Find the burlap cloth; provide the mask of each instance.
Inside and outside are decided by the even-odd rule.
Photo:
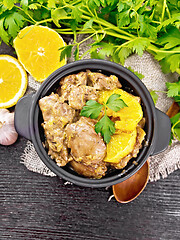
[[[149,90],[166,91],[165,81],[173,82],[176,81],[178,76],[175,74],[163,74],[159,64],[149,53],[145,52],[142,57],[135,54],[130,56],[125,62],[125,67],[130,67],[134,70],[144,75],[143,82]],[[180,168],[180,142],[174,140],[171,146],[169,146],[167,150],[155,156],[150,157],[150,181],[155,181],[161,178],[165,178],[171,173],[179,168]],[[25,148],[24,152],[21,157],[22,163],[31,171],[39,173],[45,175],[52,177],[56,175],[48,169],[40,159],[37,154],[32,143],[28,140]],[[172,99],[167,98],[166,93],[158,92],[159,98],[156,105],[157,108],[164,112],[166,112],[172,103]],[[29,76],[28,93],[35,90],[35,91],[39,88],[40,84],[34,81],[31,76]],[[81,45],[80,51],[80,55],[85,52],[88,48],[88,44],[87,42]],[[71,58],[68,62],[72,62],[75,59]],[[90,58],[90,56],[88,55],[83,58]]]

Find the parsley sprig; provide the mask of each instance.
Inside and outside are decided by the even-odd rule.
[[[172,142],[173,136],[178,140],[180,141],[180,113],[177,113],[175,116],[170,119],[171,121],[171,126],[172,124],[171,131],[172,135],[171,140]]]
[[[90,44],[90,49],[85,54],[90,53],[92,58],[99,58],[103,59],[107,57],[116,62],[123,64],[125,60],[130,54],[135,53],[141,56],[145,50],[151,53],[160,63],[164,72],[180,72],[180,34],[179,30],[180,24],[180,19],[179,14],[180,8],[179,1],[165,0],[149,0],[145,1],[137,0],[66,0],[59,1],[55,0],[42,0],[38,1],[28,0],[2,0],[0,3],[0,37],[6,44],[12,44],[13,40],[21,29],[29,24],[34,25],[45,25],[54,29],[63,36],[71,34],[75,38],[73,43],[62,48],[61,58],[68,57],[73,53],[76,61],[80,58],[79,53],[79,48],[81,44],[90,38],[94,38],[94,43]],[[88,34],[88,37],[84,37],[81,42],[77,42],[77,34]]]
[[[171,83],[167,82],[166,85],[168,90],[167,93],[168,97],[173,97],[175,102],[177,102],[180,106],[180,76],[179,79],[177,82],[173,83]],[[171,135],[172,135],[171,139],[172,141],[173,137],[180,141],[180,112],[175,115],[175,116],[170,119],[171,121]]]
[[[91,100],[87,101],[85,106],[82,109],[80,115],[82,116],[89,117],[92,119],[97,119],[99,116],[103,108],[104,110],[104,115],[95,125],[95,129],[96,133],[101,133],[101,134],[103,138],[106,143],[109,143],[110,140],[112,135],[115,133],[115,123],[112,121],[111,121],[106,112],[107,108],[109,108],[114,111],[116,112],[125,107],[127,107],[127,105],[120,97],[122,96],[119,94],[112,94],[108,99],[106,103],[101,104],[95,101],[96,100]]]
[[[180,76],[178,80],[178,81],[173,83],[167,82],[166,83],[167,91],[155,91],[157,90],[150,91],[151,96],[155,104],[156,104],[157,100],[158,100],[158,96],[157,92],[162,92],[167,94],[167,96],[173,98],[175,102],[179,104],[180,107]],[[170,145],[171,143],[173,138],[175,138],[180,141],[180,113],[179,111],[176,115],[170,118],[171,122],[171,138]]]

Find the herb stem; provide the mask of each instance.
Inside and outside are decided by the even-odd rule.
[[[34,22],[29,19],[28,19],[24,17],[24,21],[25,20],[28,22],[33,24],[34,26]]]
[[[79,45],[91,38],[96,34],[96,32],[92,34],[91,35],[84,39],[80,42],[78,43]]]
[[[42,7],[47,10],[49,11],[49,8],[41,4],[37,3],[36,4],[37,6]]]
[[[95,17],[97,18],[94,18],[94,22],[95,22],[102,25],[107,27],[113,30],[122,34],[124,34],[132,38],[134,38],[134,37],[133,35],[126,32],[127,31],[122,30],[114,25],[108,22],[103,19],[99,18]],[[87,20],[90,20],[90,17],[85,15],[82,15],[82,19],[83,18]],[[81,11],[86,14],[89,15],[85,10],[80,9],[80,11]]]
[[[36,21],[32,18],[30,14],[27,13],[29,12],[23,11],[25,10],[20,7],[16,5],[13,6],[20,10],[24,12],[32,21],[32,22],[36,24]]]
[[[166,6],[166,0],[164,0],[163,3],[162,13],[161,18],[161,22],[163,22],[165,12]]]
[[[36,26],[37,25],[44,23],[53,21],[53,19],[51,18],[47,19],[46,19],[36,22]]]
[[[153,23],[160,24],[161,22],[153,20],[151,22]]]
[[[171,18],[171,16],[167,3],[166,4],[166,11],[168,15],[169,18]]]
[[[176,51],[168,50],[170,51],[164,50],[160,50],[151,44],[152,45],[148,46],[148,49],[153,51],[156,52],[163,53],[167,53],[168,55],[168,53],[172,54],[176,53],[180,53],[180,51]]]

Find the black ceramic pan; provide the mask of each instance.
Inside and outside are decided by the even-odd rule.
[[[15,114],[15,126],[18,133],[33,142],[35,148],[39,156],[48,168],[60,177],[77,185],[88,187],[104,187],[114,185],[127,179],[139,170],[147,160],[148,157],[161,152],[167,148],[170,138],[171,126],[169,117],[159,110],[155,108],[153,101],[147,89],[140,79],[130,71],[118,64],[103,60],[92,59],[88,60],[83,60],[74,62],[66,65],[57,70],[48,77],[43,83],[35,95],[28,95],[20,99],[16,105]],[[128,91],[141,98],[142,105],[144,116],[146,120],[145,128],[146,136],[143,146],[135,160],[139,164],[135,165],[133,162],[134,159],[130,160],[127,166],[122,170],[111,170],[101,179],[89,179],[79,175],[68,166],[60,167],[49,157],[46,149],[44,148],[43,143],[45,139],[43,128],[40,126],[43,121],[42,115],[38,103],[39,99],[50,94],[59,86],[60,79],[68,75],[80,72],[81,71],[86,71],[86,69],[97,72],[101,72],[106,75],[116,75],[121,83],[124,90]]]

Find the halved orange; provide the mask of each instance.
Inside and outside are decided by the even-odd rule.
[[[18,61],[18,60],[8,55],[0,55],[0,108],[7,108],[12,106],[16,104],[19,99],[19,98],[23,96],[26,90],[27,86],[27,73]]]
[[[14,47],[16,51],[19,60],[29,74],[30,73],[34,78],[34,79],[40,82],[44,81],[49,75],[57,69],[66,64],[66,60],[64,59],[60,62],[60,48],[66,45],[66,44],[60,35],[55,31],[47,27],[43,26],[37,26],[33,25],[24,28],[20,31],[18,35],[14,40]]]

